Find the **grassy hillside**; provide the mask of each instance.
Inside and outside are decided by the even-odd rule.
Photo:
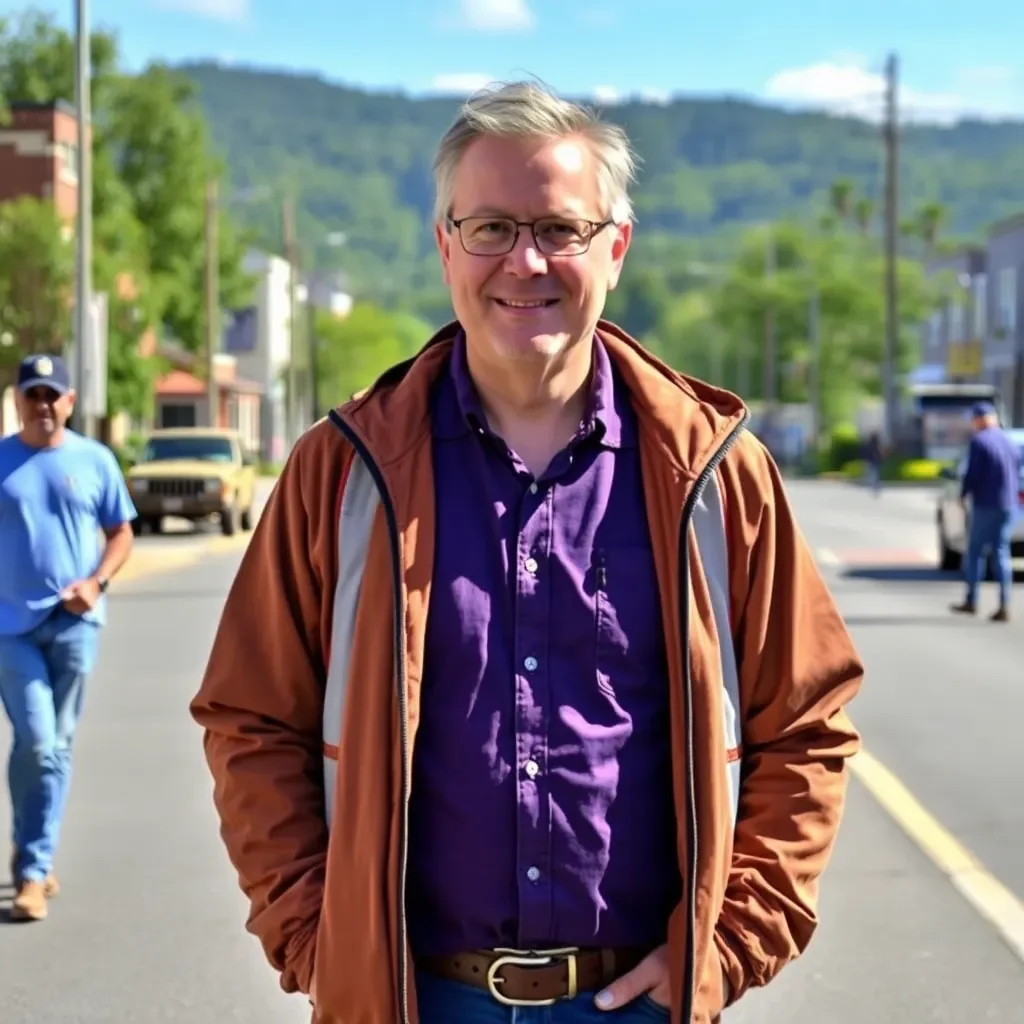
[[[437,285],[429,212],[433,198],[430,168],[434,147],[457,107],[454,99],[417,99],[338,86],[313,77],[201,64],[181,68],[196,84],[217,145],[226,156],[238,195],[235,210],[270,245],[280,238],[279,196],[290,190],[298,204],[298,231],[308,260],[346,267],[360,289],[383,297],[405,289]],[[626,128],[644,162],[637,194],[641,259],[662,264],[718,257],[728,252],[742,227],[763,219],[818,216],[833,180],[844,178],[880,206],[882,146],[877,128],[849,119],[784,111],[740,101],[700,99],[656,105],[637,102],[610,108],[607,114]],[[941,202],[949,210],[948,234],[978,235],[994,220],[1024,208],[1024,124],[965,122],[953,127],[909,127],[904,134],[901,153],[901,204],[907,213],[924,202]],[[348,242],[340,251],[324,244],[328,233],[346,233]],[[254,185],[272,198],[243,198]]]

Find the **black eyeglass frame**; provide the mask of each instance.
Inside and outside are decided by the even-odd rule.
[[[508,255],[516,248],[522,228],[529,228],[536,248],[542,255],[552,258],[572,258],[586,254],[590,249],[593,239],[606,228],[616,223],[613,218],[598,222],[580,218],[577,223],[586,225],[589,230],[584,249],[564,254],[546,252],[538,239],[536,231],[537,224],[552,221],[556,222],[569,219],[555,216],[543,217],[533,221],[518,221],[511,217],[478,215],[474,215],[456,219],[449,215],[446,219],[450,227],[455,228],[463,249],[467,254],[486,258]],[[468,248],[461,231],[462,224],[471,220],[493,221],[513,224],[515,229],[510,245],[503,251],[486,253],[474,252]]]

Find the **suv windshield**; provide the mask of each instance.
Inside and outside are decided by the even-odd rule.
[[[232,462],[232,443],[229,438],[211,437],[168,437],[148,439],[141,456],[140,462],[149,462],[182,459],[187,460],[199,460],[217,462]]]

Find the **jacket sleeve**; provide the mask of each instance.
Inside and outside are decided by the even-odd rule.
[[[327,442],[320,436],[305,435],[291,455],[254,532],[228,596],[201,686],[191,705],[191,714],[204,731],[204,751],[213,780],[213,796],[223,842],[251,908],[246,928],[258,938],[285,991],[309,991],[324,882],[328,833],[325,819],[321,721],[325,674],[322,623],[331,610],[324,607],[324,563],[329,564],[331,491],[317,451]]]
[[[965,469],[961,482],[960,495],[962,500],[971,496],[977,487],[978,461],[978,442],[973,437],[968,447]]]
[[[831,854],[844,808],[847,780],[846,761],[859,750],[859,737],[844,709],[862,685],[863,667],[842,618],[796,522],[775,464],[755,440],[743,441],[745,452],[731,468],[729,531],[734,534],[732,578],[733,607],[740,612],[735,623],[743,728],[743,777],[730,874],[715,937],[734,1003],[750,986],[763,986],[805,950],[816,927],[819,881]]]

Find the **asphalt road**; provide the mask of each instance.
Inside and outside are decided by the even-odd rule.
[[[281,994],[256,942],[244,932],[245,905],[220,844],[197,730],[187,715],[239,551],[223,550],[165,574],[137,579],[113,589],[100,661],[87,699],[59,868],[65,890],[42,926],[10,926],[0,913],[0,1019],[6,1024],[224,1024],[306,1024],[306,1001]],[[793,500],[867,662],[868,681],[853,710],[871,752],[896,773],[925,806],[1011,888],[1024,898],[1024,803],[1018,795],[1024,760],[1018,725],[1024,717],[1024,586],[1019,585],[1021,618],[1007,626],[953,620],[945,609],[960,593],[955,581],[932,573],[924,560],[932,548],[927,497],[919,492],[888,493],[878,500],[846,484],[793,484]],[[1024,966],[855,778],[847,817],[823,891],[822,924],[808,954],[765,991],[753,994],[725,1016],[728,1024],[933,1024],[1024,1020]],[[8,828],[6,800],[0,800],[0,832]],[[145,543],[195,543],[195,539],[152,538]],[[0,729],[0,760],[6,756],[6,734]]]

